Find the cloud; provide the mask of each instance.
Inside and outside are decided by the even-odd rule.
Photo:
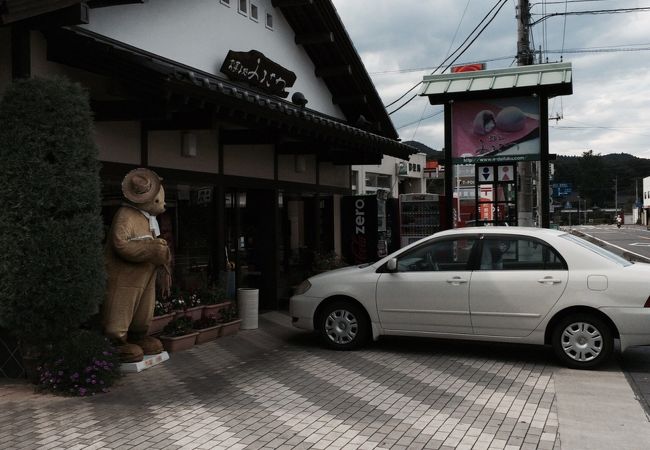
[[[419,82],[468,36],[495,3],[482,0],[438,0],[431,2],[404,0],[399,2],[384,0],[334,0],[334,4],[384,103],[389,104]],[[549,122],[550,153],[578,155],[589,149],[601,154],[625,152],[649,158],[650,104],[647,100],[650,83],[650,51],[628,52],[544,54],[549,62],[570,61],[573,67],[573,95],[549,100],[549,116],[563,115],[563,120]],[[650,11],[631,14],[578,15],[550,17],[532,28],[533,48],[548,50],[599,48],[643,44],[650,48]],[[489,69],[514,66],[517,32],[515,2],[508,1],[499,14],[483,33],[457,61],[462,62],[498,59],[487,63]],[[427,99],[418,97],[391,116],[403,140],[418,140],[433,148],[441,149],[444,144],[443,115],[427,118],[441,108],[428,105]],[[632,8],[642,6],[635,0],[620,0],[595,7],[593,3],[568,3],[568,11],[614,8]],[[565,4],[545,5],[537,3],[532,6],[533,19],[540,19],[541,15],[564,11]],[[403,100],[386,109],[390,112],[418,92],[417,88]],[[428,67],[429,71],[396,72]]]

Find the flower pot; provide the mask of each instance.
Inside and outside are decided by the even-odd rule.
[[[220,317],[220,311],[230,306],[232,302],[228,301],[220,303],[204,305],[203,310],[202,317],[205,318],[213,317],[218,318]]]
[[[197,337],[199,333],[198,332],[194,332],[186,335],[178,336],[160,336],[159,338],[163,345],[166,351],[170,352],[174,352],[181,351],[189,349],[194,346]]]
[[[148,330],[148,335],[152,335],[160,333],[167,324],[174,318],[175,314],[173,313],[170,313],[162,315],[153,317]]]
[[[217,339],[220,335],[222,326],[221,324],[211,327],[195,330],[199,333],[195,340],[197,345],[213,340]]]
[[[241,324],[241,319],[238,319],[233,321],[222,324],[221,325],[221,331],[220,336],[226,336],[231,335],[237,333],[237,331],[239,331]]]
[[[192,321],[199,320],[202,316],[204,306],[199,306],[188,308],[184,310],[175,311],[175,317],[177,318],[183,316],[190,317]]]

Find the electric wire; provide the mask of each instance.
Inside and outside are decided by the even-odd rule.
[[[494,19],[507,0],[498,0],[495,4],[474,29],[469,34],[467,38],[446,58],[440,63],[438,67],[433,70],[432,74],[439,70],[448,60],[460,50],[476,31],[485,21],[494,10],[498,7],[497,13],[494,14],[486,26]],[[423,83],[420,81],[401,96],[399,98],[384,106],[388,108],[404,98],[413,90]],[[456,60],[465,52],[482,32],[485,28],[485,27],[479,31],[477,35],[460,54],[456,56]],[[418,95],[416,94],[410,98],[402,105],[388,114],[392,114],[413,100]]]
[[[507,0],[498,0],[497,4],[493,7],[491,11],[498,6],[498,8],[487,22],[467,45],[443,70],[443,72],[447,70],[452,65],[465,53],[478,38],[483,32],[492,22],[496,17],[503,7],[507,2]],[[392,111],[388,113],[390,116],[401,109],[413,100],[418,95],[415,94],[400,106]],[[443,61],[440,66],[437,67],[434,72],[438,70],[446,61]],[[407,93],[416,87],[423,82],[419,82],[417,85],[410,89]],[[463,43],[459,48],[463,46],[467,39]],[[481,23],[485,21],[482,19]],[[457,52],[455,51],[452,55]]]

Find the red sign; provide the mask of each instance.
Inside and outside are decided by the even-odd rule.
[[[451,73],[455,73],[468,72],[484,70],[486,66],[485,63],[473,63],[475,64],[470,64],[454,66],[451,67]]]

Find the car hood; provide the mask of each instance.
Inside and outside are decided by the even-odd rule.
[[[356,272],[371,270],[374,270],[370,264],[361,264],[363,265],[349,266],[332,270],[315,275],[309,278],[310,282],[320,282],[327,281],[328,278],[337,277],[352,274]]]

